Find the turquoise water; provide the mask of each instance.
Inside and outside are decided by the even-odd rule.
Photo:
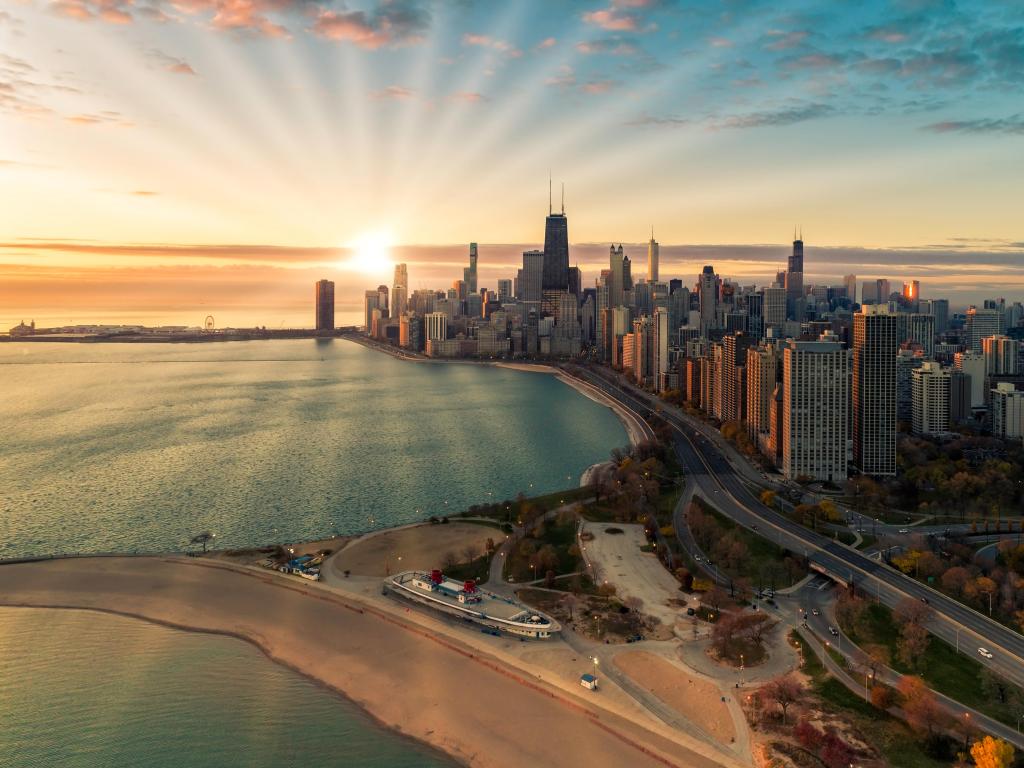
[[[473,365],[409,363],[342,340],[282,340],[207,344],[90,344],[0,343],[0,557],[66,552],[179,550],[199,531],[213,530],[218,548],[303,540],[410,522],[465,509],[471,504],[575,486],[582,471],[628,440],[615,414],[548,375]]]
[[[211,768],[242,766],[253,768],[307,765],[352,768],[426,768],[455,765],[445,757],[379,726],[353,704],[270,662],[256,649],[240,640],[177,631],[115,616],[76,611],[0,608],[0,764],[8,768],[112,768],[124,766]]]

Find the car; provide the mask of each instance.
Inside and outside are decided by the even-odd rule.
[[[815,616],[819,616],[820,614],[820,610],[817,608],[813,608],[812,610],[812,614]]]
[[[831,625],[828,628],[829,633],[834,636],[838,636],[839,634],[839,630],[835,627]]]
[[[692,616],[696,613],[694,608],[691,607],[687,608],[686,613],[688,616]]]
[[[898,530],[899,534],[907,534],[909,533],[909,529],[906,528],[902,528]]]
[[[993,655],[990,651],[983,647],[977,648],[979,655],[980,655],[987,659],[992,659]]]
[[[928,604],[929,602],[928,598],[923,596],[921,598],[920,596],[920,601],[925,604]]]

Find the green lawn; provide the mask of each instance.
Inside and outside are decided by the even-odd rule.
[[[977,661],[964,653],[973,651],[973,646],[961,647],[961,653],[957,653],[955,647],[932,635],[926,652],[921,656],[916,669],[900,662],[897,655],[898,626],[892,612],[888,607],[878,604],[873,604],[868,607],[867,617],[859,634],[850,627],[843,627],[844,632],[861,647],[865,644],[879,644],[888,647],[892,660],[891,667],[901,673],[919,675],[935,690],[1007,724],[1012,726],[1016,724],[1017,713],[1006,704],[994,700],[983,690],[982,673],[985,668]]]
[[[787,554],[786,550],[771,542],[754,532],[742,527],[716,510],[705,499],[695,496],[695,501],[718,522],[725,532],[735,531],[748,550],[749,556],[735,568],[730,570],[720,563],[715,564],[734,578],[747,578],[753,587],[757,588],[761,580],[766,587],[771,585],[770,575],[776,571],[775,588],[783,588],[807,575],[807,570],[801,566],[792,581],[783,569],[783,561]]]
[[[812,679],[811,689],[833,710],[852,721],[865,740],[879,750],[890,765],[902,768],[944,768],[948,763],[935,760],[927,756],[911,730],[903,722],[875,708],[829,674],[816,654],[796,632],[792,632],[789,637],[801,646],[804,662],[802,670]]]

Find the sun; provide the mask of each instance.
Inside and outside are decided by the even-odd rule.
[[[385,231],[376,231],[362,234],[347,247],[350,252],[349,258],[345,265],[350,269],[367,274],[379,274],[387,272],[393,265],[390,255],[390,249],[393,244],[393,239],[390,233]]]

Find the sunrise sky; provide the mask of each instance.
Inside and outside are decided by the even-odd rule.
[[[366,242],[392,244],[389,259],[409,261],[412,287],[448,286],[470,240],[481,242],[481,278],[511,277],[520,251],[542,241],[549,171],[566,186],[572,256],[591,286],[611,242],[641,243],[652,227],[663,246],[663,275],[692,279],[705,262],[725,275],[752,282],[775,272],[795,224],[804,226],[810,280],[846,274],[921,279],[924,295],[948,295],[955,304],[1024,293],[1024,3],[935,0],[825,5],[801,2],[626,0],[438,0],[1,0],[0,22],[0,328],[34,317],[40,322],[197,322],[209,311],[228,324],[310,325],[311,281],[323,276],[338,280],[341,302],[355,303],[366,286],[391,279],[387,264],[359,257]]]

